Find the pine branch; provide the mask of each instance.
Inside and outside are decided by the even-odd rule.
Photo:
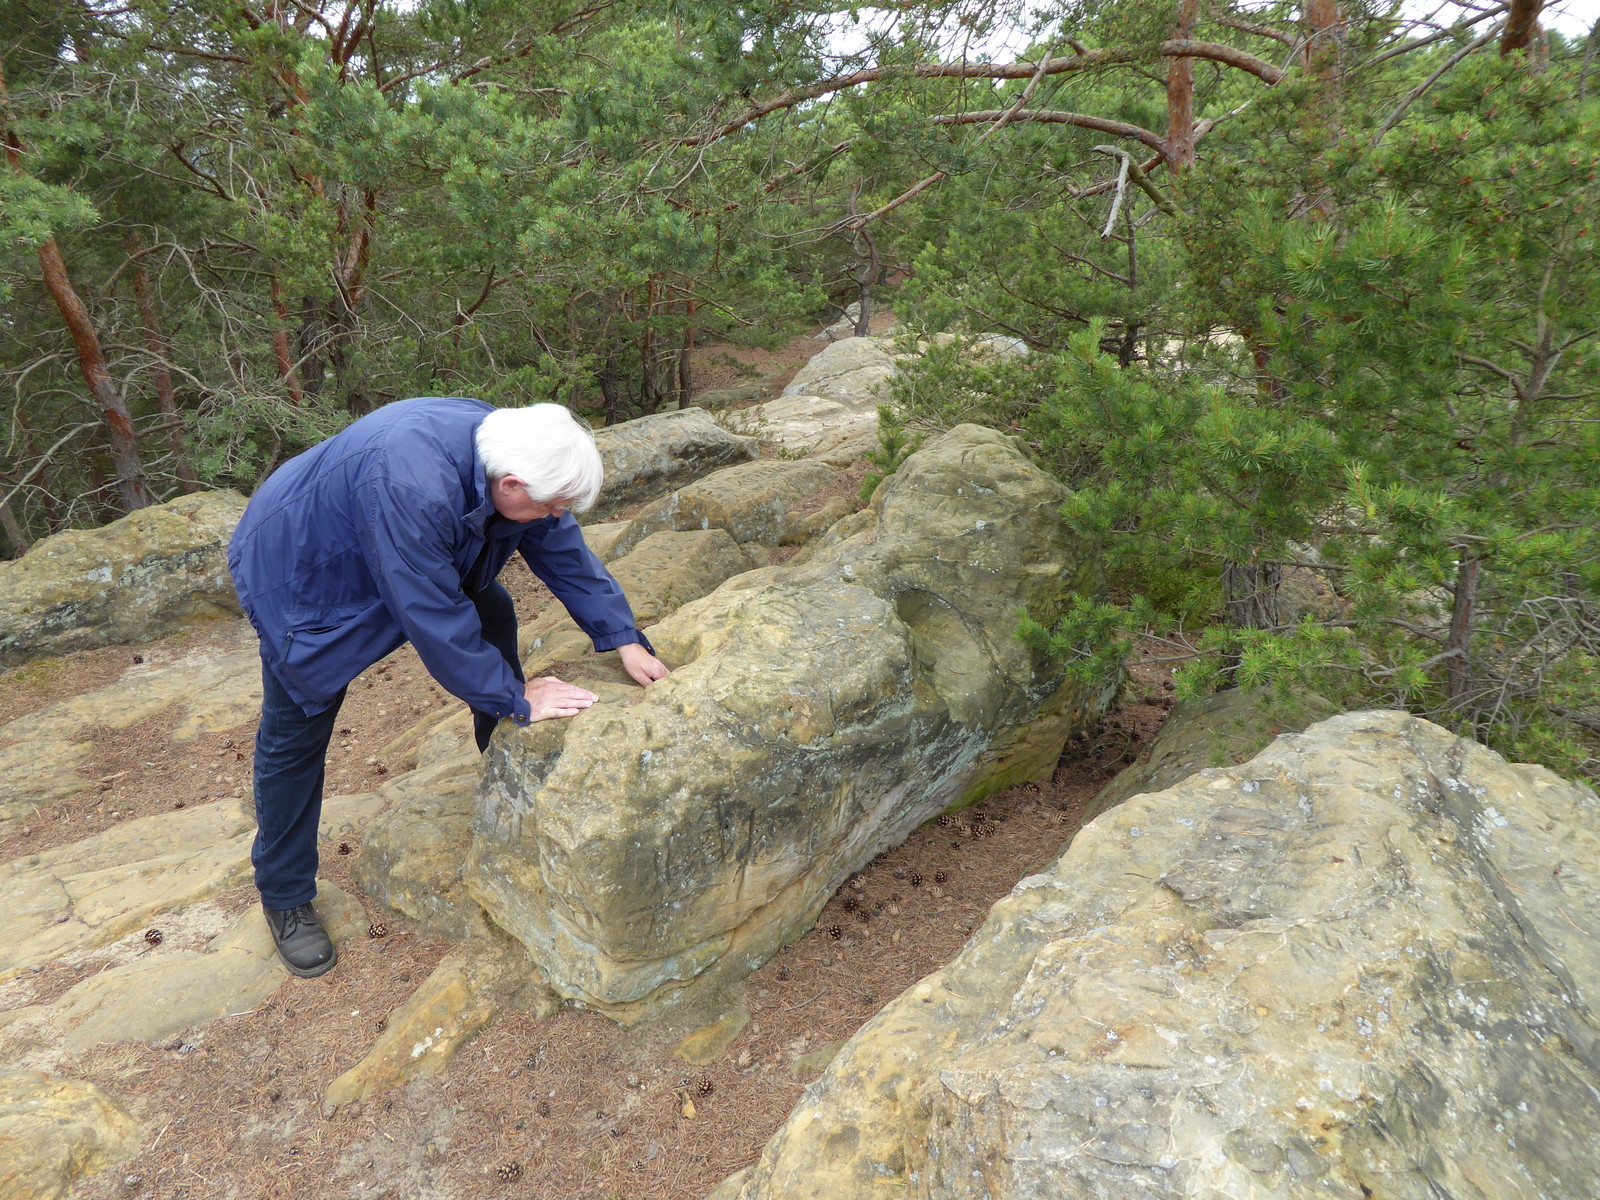
[[[867,68],[786,91],[771,99],[754,105],[709,133],[675,140],[674,145],[699,146],[729,136],[765,116],[835,92],[877,81],[919,78],[1020,79],[1073,73],[1098,67],[1136,62],[1147,52],[1130,48],[1084,51],[1031,63],[954,62],[895,65]],[[1271,87],[1283,81],[1287,72],[1255,56],[1223,44],[1176,38],[1160,44],[1155,53],[1167,57],[1192,57],[1218,62],[1256,76]]]
[[[1137,140],[1157,151],[1164,150],[1164,141],[1159,135],[1131,123],[1079,113],[1045,110],[1018,110],[1010,119],[1017,122],[1060,123]],[[931,118],[931,124],[951,126],[983,123],[1000,120],[1008,110],[986,110],[944,115]]]

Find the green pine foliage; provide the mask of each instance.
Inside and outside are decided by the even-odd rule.
[[[1110,682],[1133,635],[1164,637],[1184,666],[1179,689],[1190,696],[1231,684],[1315,690],[1342,704],[1406,706],[1514,756],[1592,775],[1600,763],[1600,344],[1600,299],[1593,282],[1596,204],[1600,199],[1600,103],[1578,100],[1575,61],[1532,72],[1522,60],[1483,55],[1464,61],[1380,139],[1375,131],[1394,101],[1365,114],[1352,102],[1338,136],[1304,126],[1304,107],[1280,96],[1230,131],[1228,146],[1186,180],[1176,232],[1187,262],[1181,308],[1166,319],[1211,343],[1210,352],[1121,367],[1098,321],[1026,360],[990,365],[935,351],[901,385],[897,399],[912,417],[942,424],[975,417],[1022,434],[1072,490],[1063,515],[1106,559],[1118,604],[1084,596],[1050,627],[1025,621],[1022,635],[1087,678]],[[1305,608],[1287,599],[1309,577],[1331,600]],[[973,313],[1001,289],[967,288],[964,304]],[[1261,594],[1235,607],[1241,579]]]

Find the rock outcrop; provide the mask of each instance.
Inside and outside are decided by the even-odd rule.
[[[883,341],[874,337],[851,337],[833,343],[809,360],[783,390],[782,397],[812,396],[833,400],[854,411],[869,412],[888,399],[887,387],[896,370],[896,359]]]
[[[157,953],[99,972],[71,988],[40,1016],[64,1034],[59,1044],[71,1054],[99,1044],[132,1041],[156,1044],[216,1019],[253,1008],[290,977],[277,954],[260,910],[251,906],[204,950]],[[368,923],[360,904],[326,880],[319,882],[314,908],[337,946],[365,935]]]
[[[1245,765],[1205,770],[1169,790],[1134,797],[1087,826],[1049,870],[1023,880],[949,965],[908,990],[855,1036],[753,1166],[715,1191],[713,1200],[855,1200],[892,1194],[942,1200],[1072,1200],[1089,1197],[1480,1200],[1591,1195],[1600,1166],[1600,800],[1540,768],[1512,763],[1404,713],[1343,714],[1278,741]]]
[[[731,434],[715,423],[705,410],[697,407],[651,415],[600,429],[595,436],[605,469],[605,484],[599,503],[584,519],[594,521],[629,505],[659,495],[718,468],[751,459],[758,449],[755,440]]]
[[[385,748],[382,755],[399,754],[412,768],[383,789],[388,809],[369,827],[354,872],[364,890],[426,931],[461,938],[480,930],[483,914],[463,889],[463,869],[470,844],[481,760],[474,745],[466,739],[471,719],[464,709],[452,706],[430,715]],[[752,566],[750,558],[723,529],[659,533],[647,537],[609,565],[627,593],[641,626],[649,626]],[[583,672],[603,671],[614,655],[595,661],[590,641],[557,604],[520,631],[520,643],[530,678],[552,673],[570,677],[578,661]],[[607,538],[609,553],[618,539]]]
[[[666,531],[723,530],[738,544],[765,547],[802,544],[820,535],[854,508],[849,498],[840,496],[818,502],[840,475],[836,469],[820,461],[763,459],[717,470],[644,507],[612,545],[612,554],[627,554],[649,536]]]
[[[527,962],[521,947],[501,937],[476,938],[447,955],[411,996],[388,1016],[378,1039],[362,1060],[334,1080],[324,1094],[323,1111],[328,1116],[371,1095],[444,1070],[456,1051],[506,1007],[514,1007],[541,1017],[553,1015],[560,1007]]]
[[[808,395],[787,395],[780,398],[723,414],[720,419],[727,428],[775,445],[782,451],[792,453],[810,453],[828,437],[843,432],[877,431],[876,410],[860,411],[834,400]]]
[[[608,565],[628,596],[639,628],[646,628],[664,619],[686,602],[702,597],[730,578],[754,567],[750,554],[722,527],[678,531],[665,530],[647,536]],[[550,672],[558,663],[588,656],[593,644],[558,604],[519,630],[519,644],[531,678]],[[634,530],[618,538],[617,546],[632,540]]]
[[[0,895],[7,909],[7,935],[0,943],[0,982],[71,951],[102,945],[142,926],[155,913],[200,900],[250,879],[249,847],[254,835],[254,822],[235,801],[218,802],[124,822],[97,835],[0,866]]]
[[[873,500],[800,567],[767,567],[739,576],[649,630],[675,674],[647,689],[600,690],[605,701],[576,718],[497,733],[481,791],[467,886],[495,922],[525,944],[560,993],[628,1021],[655,1010],[684,984],[747,971],[805,930],[842,877],[934,815],[1017,781],[1048,775],[1088,703],[1051,662],[1039,660],[1013,636],[1020,605],[1046,615],[1065,586],[1089,582],[1057,511],[1063,493],[1011,440],[991,430],[962,425],[913,455]]]
[[[99,646],[143,642],[170,634],[192,624],[240,615],[226,560],[226,545],[246,503],[235,491],[193,494],[141,510],[99,529],[66,531],[41,541],[18,560],[0,564],[0,667],[14,666],[38,657]]]

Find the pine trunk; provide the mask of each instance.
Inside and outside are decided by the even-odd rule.
[[[152,376],[156,389],[158,405],[166,424],[175,473],[184,492],[191,493],[200,490],[200,484],[188,452],[183,433],[182,419],[176,405],[167,345],[163,336],[149,276],[141,258],[141,239],[137,233],[128,233],[124,243],[135,265],[132,274],[132,284],[147,350],[152,362]]]
[[[12,557],[20,558],[29,548],[30,542],[14,512],[9,499],[0,502],[0,530],[11,543]],[[0,476],[0,486],[8,486],[9,482],[5,477]]]
[[[1543,5],[1543,0],[1512,0],[1506,22],[1502,32],[1499,49],[1502,56],[1528,48],[1537,27],[1537,20]]]
[[[1481,559],[1462,549],[1454,591],[1451,621],[1447,645],[1451,655],[1447,660],[1447,694],[1450,708],[1462,712],[1470,702],[1471,682],[1470,642],[1472,622],[1476,608],[1481,566]]]
[[[46,285],[75,343],[82,375],[106,425],[120,504],[124,514],[155,503],[149,488],[133,422],[123,394],[109,373],[102,347],[87,310],[73,286],[56,241],[51,236],[39,248],[38,255]]]
[[[289,316],[279,279],[274,274],[270,281],[270,297],[275,319],[272,337],[273,350],[280,379],[286,390],[292,405],[302,407],[304,403],[304,396],[290,351],[288,328]]]
[[[109,373],[102,346],[87,310],[72,283],[55,237],[50,236],[39,246],[38,255],[45,284],[75,344],[81,372],[106,425],[115,466],[119,496],[124,512],[130,512],[155,502],[146,480],[131,416],[124,397]],[[21,141],[9,126],[0,125],[0,139],[4,144],[8,166],[16,175],[24,175]],[[9,100],[4,75],[0,67],[0,103]]]
[[[1229,563],[1224,566],[1224,589],[1228,624],[1238,628],[1275,628],[1281,623],[1278,594],[1282,570],[1277,564],[1243,563]]]
[[[697,300],[691,293],[686,300],[686,324],[683,344],[679,352],[677,369],[678,397],[678,407],[682,409],[690,406],[692,395],[692,361],[696,338]]]
[[[1176,56],[1169,65],[1167,89],[1168,122],[1165,154],[1166,166],[1176,176],[1195,164],[1195,147],[1193,101],[1193,59]],[[1198,13],[1198,0],[1179,0],[1172,36],[1174,40],[1186,40],[1192,37]]]

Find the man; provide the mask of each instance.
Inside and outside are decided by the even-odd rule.
[[[312,909],[326,752],[346,687],[359,673],[410,640],[432,677],[471,707],[480,753],[501,718],[520,724],[574,715],[596,702],[597,695],[552,677],[525,682],[518,654],[514,605],[495,577],[517,550],[601,651],[616,649],[628,674],[643,687],[668,674],[639,630],[618,583],[586,546],[572,513],[593,506],[604,474],[594,440],[566,409],[550,403],[503,410],[469,398],[427,398],[391,403],[281,466],[254,494],[229,545],[229,563],[241,604],[260,638],[264,693],[253,775],[258,829],[252,853],[257,888],[280,956],[291,972],[311,978],[334,966],[335,950]]]

